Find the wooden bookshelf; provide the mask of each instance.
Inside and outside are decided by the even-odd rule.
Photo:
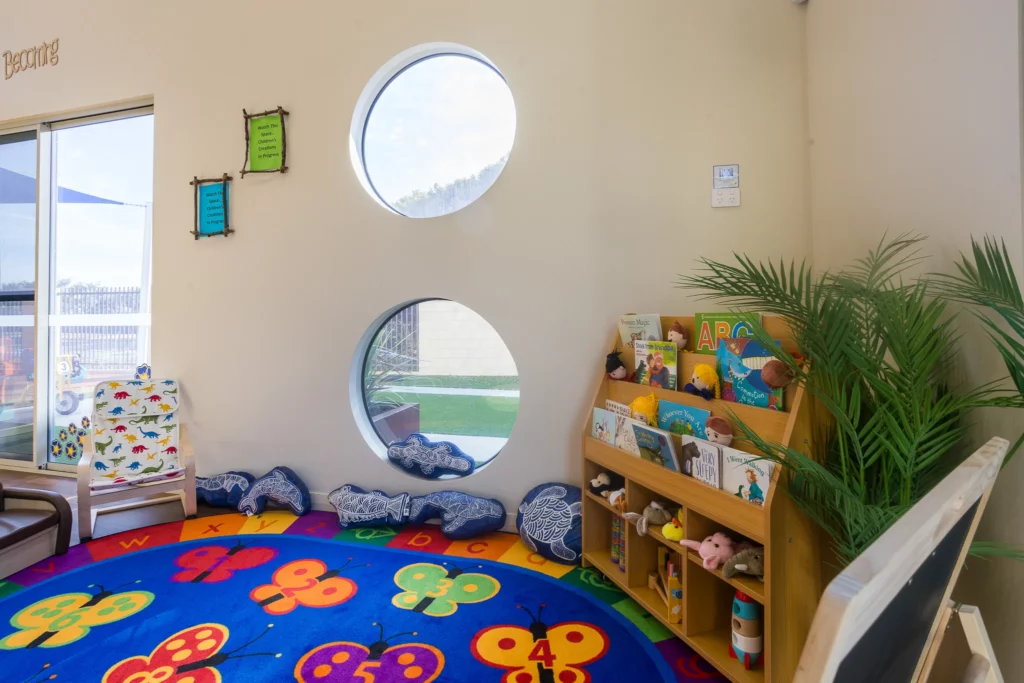
[[[633,525],[627,525],[626,550],[623,567],[612,562],[610,554],[612,519],[619,514],[605,499],[586,492],[583,503],[583,562],[604,574],[730,680],[739,683],[787,683],[792,680],[823,588],[818,530],[777,487],[786,485],[778,467],[761,507],[620,450],[590,436],[591,416],[588,412],[583,437],[583,489],[602,470],[621,475],[626,481],[627,511],[639,513],[654,499],[683,509],[684,538],[699,540],[716,531],[725,531],[736,541],[745,539],[765,547],[765,581],[742,574],[726,579],[720,570],[705,570],[698,554],[664,537],[659,527],[640,537]],[[785,391],[784,412],[716,400],[708,401],[686,393],[611,380],[604,375],[592,404],[603,409],[608,399],[626,404],[653,391],[659,398],[704,409],[732,421],[738,417],[768,440],[783,443],[810,455],[815,423],[812,401],[806,400],[801,389],[789,386]],[[764,651],[757,667],[747,671],[738,660],[730,658],[732,599],[738,589],[763,606]],[[659,546],[677,552],[683,590],[682,623],[670,623],[658,592],[648,587],[647,574],[656,569]],[[696,363],[715,363],[713,356],[682,351],[679,358],[678,385],[686,384]],[[766,315],[762,326],[791,349],[791,337],[781,320]],[[693,317],[662,316],[661,321],[665,335],[675,320],[688,330],[692,348],[695,330]],[[623,352],[621,360],[632,371],[632,352],[621,348],[616,331],[610,348]],[[736,448],[756,453],[749,445],[737,441]],[[677,452],[681,449],[680,437],[673,435]]]

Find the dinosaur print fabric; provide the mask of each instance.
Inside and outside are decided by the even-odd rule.
[[[185,471],[179,460],[178,387],[175,380],[123,380],[102,382],[96,386],[92,422],[92,446],[93,450],[91,491],[125,487],[149,481],[175,478]]]

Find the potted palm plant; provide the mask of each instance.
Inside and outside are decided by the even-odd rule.
[[[363,376],[363,392],[366,408],[377,432],[385,442],[400,441],[420,430],[419,404],[403,400],[400,390],[418,368],[419,362],[417,357],[402,351],[409,346],[404,343],[415,335],[417,331],[404,328],[393,319],[387,322],[373,340],[365,360]]]

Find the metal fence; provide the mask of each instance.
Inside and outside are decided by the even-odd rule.
[[[377,335],[381,342],[381,352],[391,352],[383,355],[401,358],[402,373],[419,371],[419,307],[417,303],[401,310],[386,322]]]
[[[57,356],[77,356],[80,364],[88,370],[118,370],[135,367],[138,359],[139,327],[115,325],[60,326]],[[137,287],[109,287],[111,288],[67,289],[57,291],[54,298],[54,314],[65,315],[119,314],[136,314],[141,312],[141,290]],[[0,361],[8,365],[7,374],[26,375],[33,371],[34,356],[33,327],[4,326],[0,316]],[[30,302],[0,302],[0,315],[31,315],[34,305]]]

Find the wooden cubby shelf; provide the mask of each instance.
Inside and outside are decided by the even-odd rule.
[[[778,467],[761,507],[620,450],[591,436],[591,416],[588,411],[583,436],[583,563],[604,574],[731,681],[742,683],[787,683],[792,680],[822,589],[819,532],[784,493],[775,490],[786,483]],[[745,540],[765,546],[765,580],[740,574],[726,580],[720,569],[706,570],[698,553],[664,537],[659,526],[641,537],[634,526],[626,523],[625,553],[621,567],[611,560],[612,527],[621,515],[606,500],[587,491],[588,481],[604,470],[625,478],[627,511],[639,513],[653,500],[681,509],[685,538],[699,540],[716,531],[723,531],[736,541]],[[742,420],[767,440],[781,443],[809,454],[815,425],[811,401],[805,401],[801,388],[786,388],[783,412],[717,400],[708,401],[685,393],[658,388],[653,389],[658,398],[709,410],[713,415]],[[748,671],[739,660],[730,658],[732,600],[738,589],[761,605],[764,649],[758,666]],[[659,557],[672,560],[679,570],[682,592],[682,611],[672,614],[658,590],[648,587],[648,574],[658,571]],[[607,399],[626,404],[652,391],[651,387],[610,379],[604,374],[592,405],[603,409]],[[714,356],[681,352],[678,375],[680,385],[686,382],[697,362],[714,363]],[[781,320],[765,315],[762,326],[790,349],[792,339]],[[694,339],[693,317],[661,317],[664,334],[678,320]],[[622,352],[623,363],[632,371],[633,355],[620,346],[617,332],[610,348]],[[753,453],[757,451],[738,441],[733,446]],[[677,453],[682,446],[678,436],[674,436]]]

